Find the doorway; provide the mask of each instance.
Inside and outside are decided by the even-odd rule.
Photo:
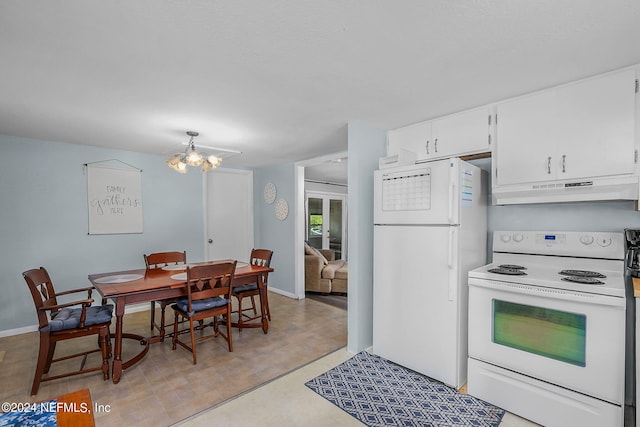
[[[306,204],[305,191],[312,191],[325,192],[328,190],[317,188],[317,185],[332,184],[325,179],[318,177],[311,182],[307,178],[309,172],[319,167],[322,168],[322,164],[326,164],[334,167],[338,164],[337,159],[342,159],[346,160],[348,152],[344,151],[312,159],[302,161],[295,163],[295,178],[294,182],[295,202],[295,237],[294,241],[295,253],[295,288],[296,297],[301,299],[305,297],[305,271],[304,242],[307,237],[307,231]],[[345,171],[345,180],[341,187],[346,199],[348,190]],[[342,248],[342,256],[346,258],[347,254],[346,244]],[[346,219],[344,222],[346,227]]]
[[[311,246],[320,249],[327,249],[332,250],[335,254],[335,259],[346,259],[346,195],[342,194],[323,193],[310,191],[306,191],[306,220],[307,224],[306,231],[307,240]]]

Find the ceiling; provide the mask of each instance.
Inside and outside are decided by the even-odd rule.
[[[348,158],[337,155],[336,157],[305,167],[304,171],[305,175],[304,176],[305,180],[317,182],[318,183],[348,185]]]
[[[282,0],[111,0],[59,0],[55,1],[1,0],[0,9],[0,134],[169,155],[187,141],[185,130],[201,132],[195,143],[243,151],[228,159],[227,165],[254,167],[306,159],[346,150],[348,120],[362,120],[384,129],[394,128],[630,65],[640,63],[640,3],[636,0],[485,0],[411,0],[399,1],[365,0],[286,1]]]

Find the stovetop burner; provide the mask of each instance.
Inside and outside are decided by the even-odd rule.
[[[584,284],[595,285],[603,284],[605,283],[593,277],[575,276],[568,276],[566,277],[562,277],[562,279],[560,280],[571,282]],[[605,277],[603,276],[598,276],[601,277]]]
[[[514,268],[509,268],[501,266],[500,266],[496,268],[489,269],[486,271],[493,273],[505,275],[528,275],[522,269]]]
[[[569,276],[581,277],[588,278],[606,278],[606,276],[598,272],[583,270],[575,270],[570,269],[566,270],[561,270],[558,274]]]
[[[500,268],[510,269],[519,270],[524,270],[527,268],[525,267],[520,265],[512,264],[501,264],[497,267]]]

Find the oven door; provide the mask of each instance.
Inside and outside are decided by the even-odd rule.
[[[624,399],[625,299],[621,298],[559,290],[547,288],[471,278],[469,282],[469,357],[617,404],[622,404]]]

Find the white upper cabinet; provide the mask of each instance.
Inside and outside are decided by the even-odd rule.
[[[586,177],[593,177],[634,173],[635,97],[635,73],[633,69],[561,88],[558,92],[558,102],[559,116],[563,119],[559,135],[560,141],[558,153],[558,179],[567,179]]]
[[[387,156],[399,154],[400,150],[405,150],[417,153],[417,161],[431,160],[491,151],[490,120],[490,111],[488,107],[466,111],[430,121],[423,122],[389,131],[388,136]]]
[[[496,162],[497,174],[497,180],[499,184],[507,184],[542,181],[555,179],[556,170],[554,158],[557,142],[550,136],[557,132],[556,114],[552,107],[556,101],[556,93],[552,91],[546,91],[499,104],[497,108],[497,128],[496,132],[497,148],[493,161]]]
[[[431,143],[431,131],[432,125],[430,121],[425,121],[393,130],[387,132],[387,156],[399,154],[401,150],[413,152],[417,154],[417,160],[422,160],[427,157],[430,143]]]
[[[443,158],[491,151],[491,136],[490,132],[491,124],[491,119],[489,107],[484,107],[478,109],[470,110],[433,120],[432,125],[433,152],[431,154],[431,158]]]
[[[635,91],[635,70],[629,69],[566,85],[497,104],[497,145],[495,155],[497,185],[503,185],[630,174],[634,173]]]

